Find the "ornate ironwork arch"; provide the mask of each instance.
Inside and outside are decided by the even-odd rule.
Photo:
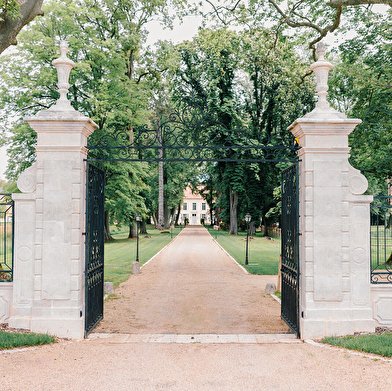
[[[153,121],[155,126],[144,125],[130,130],[104,134],[96,139],[90,137],[89,143],[87,147],[89,150],[88,161],[192,161],[196,162],[213,161],[277,162],[282,161],[293,162],[298,160],[295,153],[299,148],[291,134],[287,133],[283,138],[280,133],[255,132],[243,127],[238,129],[231,129],[217,119],[215,113],[205,111],[205,103],[192,99],[179,103],[176,109],[166,116],[162,115],[160,119]]]

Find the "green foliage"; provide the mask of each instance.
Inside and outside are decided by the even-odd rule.
[[[17,333],[0,331],[0,350],[17,348],[18,347],[34,346],[54,343],[56,340],[56,337],[45,334],[27,333],[29,332]]]
[[[266,218],[271,219],[275,222],[280,218],[282,211],[282,190],[281,186],[279,186],[274,189],[273,193],[273,197],[276,203],[266,214]]]
[[[124,224],[129,225],[135,218],[137,212],[139,212],[143,218],[147,217],[147,209],[143,194],[149,192],[150,188],[146,183],[149,175],[147,164],[136,162],[123,162],[115,164],[105,162],[100,164],[105,171],[107,182],[105,189],[105,210],[109,212],[110,218],[110,222],[116,221],[120,225]]]
[[[58,97],[56,71],[51,64],[52,60],[58,57],[58,40],[68,39],[70,50],[68,55],[76,64],[70,75],[70,90],[68,96],[72,106],[95,121],[100,126],[89,139],[90,144],[105,135],[124,131],[132,135],[133,128],[151,123],[151,107],[155,92],[159,91],[164,73],[176,66],[176,58],[173,54],[173,46],[162,41],[155,49],[143,49],[147,36],[146,23],[156,18],[170,25],[172,18],[168,2],[161,0],[148,1],[110,0],[49,1],[44,7],[45,16],[31,23],[19,36],[18,52],[0,58],[0,116],[5,126],[1,142],[8,144],[9,165],[7,171],[7,178],[14,181],[35,159],[34,147],[36,142],[36,133],[22,120],[8,121],[9,117],[32,115],[53,105]],[[138,163],[114,163],[106,162],[100,164],[107,174],[106,195],[106,207],[112,221],[116,220],[120,224],[130,224],[138,210],[146,217],[152,204],[146,197],[157,184],[152,183],[152,167]],[[168,206],[176,204],[184,186],[179,187],[177,182],[184,178],[176,174],[173,179],[167,181]],[[173,4],[182,8],[184,1],[175,0]],[[6,135],[5,131],[10,131],[12,135]],[[12,60],[13,66],[8,66]],[[171,175],[168,168],[167,175]]]
[[[204,130],[205,137],[218,144],[228,145],[232,142],[224,128],[231,129],[247,128],[253,143],[262,143],[269,146],[287,144],[293,144],[293,136],[285,129],[297,118],[314,108],[314,83],[311,79],[301,80],[301,76],[308,66],[295,53],[295,42],[280,34],[275,34],[265,29],[250,29],[238,33],[225,29],[202,29],[192,42],[185,42],[177,46],[180,56],[181,66],[173,80],[173,98],[178,101],[182,100],[197,101],[204,110],[223,126],[219,129],[206,126]],[[280,165],[238,162],[234,163],[219,163],[206,163],[205,183],[208,187],[211,177],[217,198],[214,207],[219,213],[219,219],[227,223],[231,221],[231,233],[237,233],[232,221],[237,219],[237,211],[240,218],[250,211],[256,224],[275,203],[272,190],[280,183]],[[286,150],[272,157],[277,159],[289,156]],[[244,150],[241,157],[250,159],[252,151]],[[239,137],[235,141],[239,144],[247,142]],[[236,197],[240,201],[235,209]]]
[[[322,342],[328,344],[367,353],[376,354],[387,357],[392,357],[392,333],[385,332],[380,334],[370,334],[353,336],[351,335],[343,337],[327,337],[322,340]]]
[[[392,83],[392,25],[391,20],[392,10],[383,18],[370,15],[363,21],[357,31],[357,36],[340,45],[338,52],[340,61],[333,70],[330,82],[330,98],[335,107],[352,117],[359,118],[363,121],[351,134],[349,140],[351,148],[351,164],[365,174],[373,186],[373,192],[386,194],[386,180],[392,176],[392,91],[390,87]],[[374,187],[381,180],[384,185]]]
[[[14,19],[20,16],[20,4],[15,0],[0,0],[0,22],[4,20],[2,16],[6,16],[12,19]]]
[[[6,176],[8,180],[16,182],[17,179],[22,172],[27,168],[32,165],[36,158],[34,146],[36,144],[37,136],[34,130],[26,123],[21,121],[14,125],[12,134],[9,138],[7,153],[9,159],[7,169]]]

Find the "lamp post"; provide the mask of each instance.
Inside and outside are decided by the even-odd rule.
[[[139,262],[139,224],[141,220],[141,216],[139,212],[136,214],[137,230],[137,241],[136,258],[136,262]]]
[[[246,254],[245,261],[245,265],[248,265],[248,251],[249,233],[249,224],[251,220],[251,216],[248,212],[245,216],[245,220],[247,227],[246,247]]]

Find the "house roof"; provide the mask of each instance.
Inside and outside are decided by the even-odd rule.
[[[190,187],[188,185],[187,187],[184,191],[184,200],[189,199],[194,199],[203,200],[203,198],[200,194],[192,193],[192,191]],[[203,186],[198,186],[198,189],[203,189]]]

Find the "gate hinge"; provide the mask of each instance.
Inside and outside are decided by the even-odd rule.
[[[86,235],[86,232],[82,232],[82,235]]]

